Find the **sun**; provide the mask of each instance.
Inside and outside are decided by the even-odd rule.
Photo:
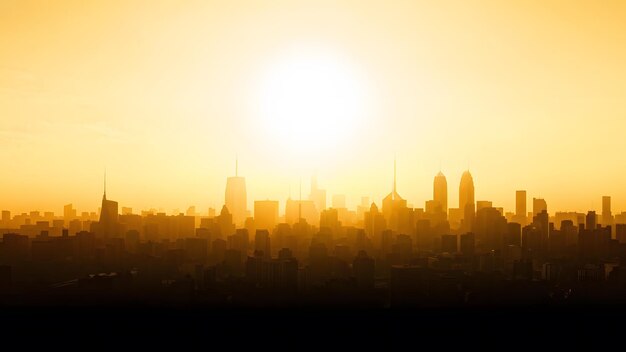
[[[308,51],[288,54],[269,65],[261,80],[258,96],[257,112],[262,129],[268,137],[282,146],[296,152],[318,153],[327,149],[339,148],[350,142],[366,118],[367,110],[367,98],[365,81],[357,69],[348,61],[337,56],[326,53],[314,53]]]

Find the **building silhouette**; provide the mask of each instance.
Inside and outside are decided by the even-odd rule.
[[[326,209],[326,190],[322,189],[319,189],[317,180],[317,176],[313,176],[311,179],[311,187],[310,191],[309,200],[313,201],[315,205],[317,210],[320,212]]]
[[[247,199],[245,177],[238,177],[238,160],[236,164],[235,176],[227,178],[227,181],[225,193],[225,204],[229,211],[232,215],[234,224],[238,227],[242,227],[245,223],[247,215]]]
[[[224,205],[221,210],[219,215],[215,217],[215,220],[217,225],[217,229],[219,232],[219,238],[224,239],[231,235],[235,233],[236,227],[233,220],[233,216],[226,205]]]
[[[526,225],[527,211],[527,192],[524,190],[517,190],[516,193],[516,202],[515,219],[518,223],[522,225]]]
[[[547,204],[545,200],[541,198],[533,198],[533,216],[536,216],[544,211],[547,211]]]
[[[317,210],[314,202],[310,200],[295,200],[288,198],[286,202],[285,209],[285,222],[291,225],[297,223],[303,218],[307,223],[311,224],[319,221],[319,213]]]
[[[441,171],[434,177],[433,192],[433,200],[438,203],[441,207],[441,211],[445,212],[447,215],[448,209],[448,201],[447,182],[446,178]]]
[[[260,201],[254,201],[254,213],[255,227],[258,229],[263,229],[271,231],[278,224],[279,216],[279,202],[270,200],[264,200]]]
[[[609,196],[603,196],[602,199],[602,223],[605,227],[606,226],[612,225],[613,221],[613,217],[611,207],[611,197]]]
[[[475,195],[474,182],[471,174],[468,169],[462,175],[459,188],[459,208],[462,213],[462,217],[465,229],[471,230],[471,227],[475,213]]]
[[[383,199],[382,204],[382,213],[386,221],[389,228],[396,231],[399,227],[399,222],[400,214],[402,210],[407,208],[407,201],[400,196],[397,191],[397,183],[396,162],[394,159],[394,172],[393,187],[391,192]]]
[[[76,219],[77,215],[76,209],[74,209],[72,204],[68,204],[63,207],[64,212],[64,218],[65,224],[67,227],[72,220]]]
[[[106,238],[116,237],[119,233],[119,223],[118,202],[107,199],[106,190],[106,176],[105,174],[104,183],[104,190],[101,204],[101,208],[100,215],[97,228],[97,233],[99,237]]]

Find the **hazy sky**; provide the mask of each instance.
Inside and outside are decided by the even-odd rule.
[[[457,206],[460,175],[469,165],[476,184],[476,200],[492,200],[497,205],[513,210],[515,189],[527,189],[530,197],[545,197],[550,211],[599,209],[601,195],[613,195],[614,211],[626,210],[626,1],[232,1],[53,1],[1,0],[0,7],[0,158],[4,167],[0,175],[0,208],[23,211],[34,208],[60,212],[63,204],[73,202],[80,210],[95,210],[100,201],[103,168],[108,168],[110,198],[137,209],[154,208],[222,207],[226,177],[234,173],[234,158],[239,155],[239,174],[247,177],[249,199],[268,198],[284,201],[290,190],[296,198],[300,177],[307,196],[310,175],[316,171],[320,185],[332,193],[347,193],[349,205],[355,205],[363,194],[379,202],[392,186],[394,154],[398,161],[398,191],[416,208],[432,197],[432,181],[440,166],[448,179],[451,208]],[[294,121],[280,122],[301,130],[294,137],[266,119],[277,110],[291,116],[289,109],[300,109]],[[299,92],[340,98],[330,105],[318,104]],[[302,82],[305,88],[282,83],[284,78]],[[278,103],[272,97],[290,97]]]

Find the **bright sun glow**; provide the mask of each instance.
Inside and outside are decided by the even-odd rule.
[[[290,55],[270,66],[262,80],[259,94],[260,100],[258,106],[262,124],[268,136],[280,144],[294,149],[298,152],[318,152],[322,149],[337,147],[349,142],[360,124],[364,124],[367,100],[364,81],[357,71],[346,62],[329,55],[314,55],[308,53],[297,55]]]

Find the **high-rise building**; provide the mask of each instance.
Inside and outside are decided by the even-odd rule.
[[[279,201],[266,200],[262,201],[254,201],[254,215],[255,225],[257,229],[263,229],[267,230],[271,232],[274,228],[278,222],[279,214]]]
[[[64,206],[64,220],[66,225],[68,225],[70,221],[76,219],[77,217],[77,211],[74,209],[72,204],[68,204]]]
[[[227,207],[223,206],[219,216],[215,217],[217,225],[219,226],[220,236],[223,239],[235,233],[236,227],[233,220],[233,215],[229,211]]]
[[[8,228],[11,221],[11,215],[10,211],[7,210],[3,210],[2,213],[2,222],[3,226]]]
[[[262,257],[268,260],[272,258],[271,253],[270,238],[268,230],[257,230],[255,236],[255,251],[263,253]]]
[[[314,202],[310,200],[293,200],[289,197],[286,202],[285,211],[285,222],[289,224],[294,224],[300,222],[301,219],[304,219],[307,223],[312,224],[316,224],[319,220],[319,213],[316,208]]]
[[[313,201],[318,211],[320,212],[326,209],[326,190],[320,189],[318,188],[317,177],[313,176],[311,180],[311,188],[309,198],[309,200]]]
[[[533,216],[536,216],[542,212],[545,211],[547,212],[547,204],[545,200],[540,198],[533,198]]]
[[[586,216],[586,222],[585,226],[588,231],[592,231],[596,229],[597,225],[597,216],[595,211],[589,211]]]
[[[238,177],[238,163],[237,161],[235,176],[233,177],[228,177],[226,186],[225,197],[225,204],[228,210],[232,215],[234,224],[238,227],[242,227],[245,223],[247,215],[247,199],[245,177]]]
[[[471,223],[473,219],[475,212],[475,192],[473,179],[471,174],[468,170],[463,173],[460,184],[459,191],[459,208],[463,215],[463,219],[465,222],[465,226],[468,231],[471,227]]]
[[[517,190],[516,193],[516,210],[515,214],[516,222],[522,225],[526,225],[527,207],[527,192],[524,190]]]
[[[98,233],[101,237],[106,238],[114,237],[121,234],[118,233],[119,229],[119,223],[118,202],[106,199],[106,175],[105,177],[104,191],[103,195],[99,220],[98,225]]]
[[[364,289],[370,289],[374,288],[375,278],[375,260],[367,255],[365,251],[361,250],[356,257],[353,262],[353,270],[356,283],[357,287]]]
[[[477,201],[476,204],[476,212],[481,211],[479,210],[487,208],[491,208],[493,207],[493,203],[490,201]]]
[[[611,208],[611,197],[609,196],[603,196],[602,199],[602,224],[605,226],[612,225],[613,221],[613,218]]]
[[[385,218],[387,222],[388,227],[393,230],[397,230],[399,226],[399,220],[400,214],[402,210],[407,208],[407,201],[400,196],[397,191],[396,172],[396,163],[394,159],[394,176],[392,192],[385,197],[382,202],[382,213]]]
[[[626,224],[616,224],[616,237],[617,241],[621,244],[626,244]]]
[[[448,199],[447,186],[447,182],[446,178],[442,172],[440,172],[434,177],[433,194],[433,200],[439,203],[441,207],[441,210],[447,214],[448,210]]]

